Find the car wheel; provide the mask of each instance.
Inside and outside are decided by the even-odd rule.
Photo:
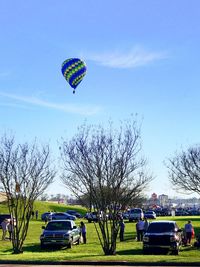
[[[72,237],[70,241],[69,240],[68,248],[72,248],[72,244],[73,242]]]
[[[173,255],[178,255],[179,254],[179,250],[177,249],[173,251]]]
[[[79,246],[80,242],[80,238],[78,238],[77,243]]]
[[[68,248],[72,248],[72,244],[71,241],[68,245]]]
[[[149,250],[147,249],[143,249],[143,254],[147,255],[148,253],[149,255]]]

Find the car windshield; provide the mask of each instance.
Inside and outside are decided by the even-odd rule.
[[[133,213],[141,213],[141,210],[139,209],[134,209],[129,212]]]
[[[51,222],[47,225],[46,230],[54,231],[55,230],[71,230],[71,223],[66,221],[62,222]]]
[[[167,223],[152,223],[149,225],[148,232],[151,233],[158,233],[169,232],[173,232],[174,230],[174,225],[175,224],[171,223],[165,222]]]

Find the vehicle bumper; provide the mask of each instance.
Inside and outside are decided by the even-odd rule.
[[[157,245],[153,244],[155,245],[147,244],[143,244],[143,249],[146,250],[157,250],[162,249],[171,250],[175,250],[179,249],[179,244],[177,243],[172,243],[168,245]]]
[[[64,239],[60,240],[62,239],[57,240],[59,239],[53,240],[49,240],[41,239],[41,244],[45,246],[57,246],[55,245],[65,246],[69,245],[70,241],[68,239]]]

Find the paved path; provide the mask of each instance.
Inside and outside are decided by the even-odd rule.
[[[97,266],[106,267],[110,266],[115,267],[123,266],[124,267],[128,267],[132,266],[137,267],[149,267],[150,265],[145,266],[143,265],[138,265],[132,264],[134,265],[129,264],[125,265],[123,264],[121,265],[113,263],[109,263],[108,265],[102,265],[98,263],[91,264],[87,265],[81,264],[76,264],[70,265],[67,263],[65,264],[59,265],[53,264],[55,265],[46,265],[48,264],[43,265],[27,264],[29,265],[23,264],[0,264],[0,267],[56,267],[64,267],[62,266],[73,267],[77,266],[86,267],[95,267]],[[167,267],[186,267],[184,266],[190,267],[199,266],[198,264],[196,265],[173,265],[175,266],[170,265]],[[150,266],[153,267],[158,267],[158,266],[157,264],[156,266]],[[162,267],[162,265],[160,265],[159,266],[160,267]],[[166,266],[167,265],[163,265],[164,266]]]
[[[27,265],[15,264],[17,265],[13,264],[0,264],[0,267],[18,267],[16,266],[23,267],[61,267],[65,266],[70,267],[80,266],[85,267],[94,267],[101,266],[105,266],[107,265],[102,265],[97,264],[93,265],[67,265],[69,264],[65,265]],[[132,265],[108,265],[107,266],[112,267],[117,267],[115,266],[122,267],[129,267]],[[134,265],[134,267],[150,267],[148,266],[138,266]],[[150,266],[153,267],[160,267],[158,266]],[[172,267],[177,267],[175,266],[169,266]],[[180,267],[182,266],[177,266]],[[186,266],[189,267],[191,266]],[[185,267],[184,265],[183,267]],[[191,267],[193,267],[192,265]]]

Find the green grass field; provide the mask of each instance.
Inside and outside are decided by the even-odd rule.
[[[121,242],[117,241],[117,254],[114,256],[104,256],[96,234],[95,228],[93,223],[86,223],[87,229],[87,244],[74,245],[71,249],[55,249],[41,250],[40,247],[39,237],[42,231],[41,227],[45,224],[39,219],[37,222],[34,218],[30,223],[30,227],[26,241],[24,245],[24,254],[14,255],[13,256],[10,241],[0,241],[0,262],[8,260],[11,261],[33,261],[39,263],[46,261],[61,261],[59,262],[68,261],[124,261],[137,263],[171,263],[175,265],[178,263],[200,263],[200,248],[199,250],[193,247],[183,247],[177,257],[169,254],[165,255],[142,255],[142,242],[135,241],[136,234],[135,229],[135,223],[130,223],[125,221],[126,226],[125,231],[125,241]],[[37,202],[34,208],[39,210],[39,214],[49,210],[61,211],[65,211],[68,209],[75,209],[80,212],[84,213],[86,211],[80,207],[74,207],[58,204],[51,203]],[[196,233],[200,232],[200,216],[194,216],[190,217],[158,217],[157,219],[165,219],[176,220],[179,226],[183,227],[187,220],[191,218]],[[3,213],[7,211],[5,205],[1,204],[0,207],[0,213]],[[79,225],[80,219],[75,222]]]

